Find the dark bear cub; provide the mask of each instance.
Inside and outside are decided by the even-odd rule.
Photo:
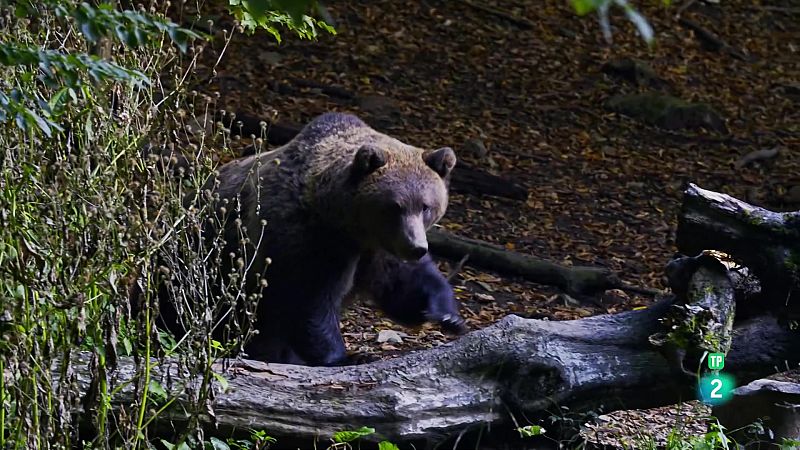
[[[328,113],[313,120],[292,141],[275,150],[234,160],[222,166],[195,201],[212,201],[220,221],[207,221],[206,236],[224,235],[226,244],[220,251],[224,274],[235,268],[235,261],[247,261],[251,274],[266,274],[266,286],[257,275],[245,279],[246,294],[263,294],[255,316],[258,333],[244,348],[248,356],[268,361],[312,365],[337,365],[349,363],[339,325],[343,298],[358,280],[357,290],[370,294],[388,315],[402,323],[414,325],[427,321],[438,322],[447,330],[462,331],[463,326],[451,288],[428,255],[426,231],[441,218],[447,208],[449,176],[457,160],[452,149],[421,150],[378,132],[351,114]],[[219,229],[212,223],[223,223]]]

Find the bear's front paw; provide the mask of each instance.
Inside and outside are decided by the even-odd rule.
[[[450,334],[459,335],[465,334],[468,330],[464,319],[457,315],[448,314],[438,320],[438,322],[444,331]]]
[[[346,356],[340,360],[336,362],[335,366],[346,366],[367,364],[373,362],[377,361],[381,359],[374,355],[365,353],[362,353],[353,353]]]

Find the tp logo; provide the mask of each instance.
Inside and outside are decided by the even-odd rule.
[[[733,377],[727,374],[718,372],[724,368],[725,362],[725,355],[722,353],[713,353],[708,355],[707,363],[709,369],[713,371],[700,378],[698,386],[698,392],[700,400],[706,404],[714,406],[722,404],[730,400],[734,388],[735,390],[735,381]]]
[[[725,355],[722,353],[711,353],[708,357],[708,367],[710,370],[714,370],[718,371],[724,369],[724,363]]]

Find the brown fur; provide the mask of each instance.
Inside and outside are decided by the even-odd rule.
[[[344,359],[344,347],[337,323],[343,296],[351,289],[359,258],[366,252],[382,252],[412,261],[399,263],[411,273],[415,263],[427,250],[426,230],[441,218],[447,207],[447,180],[456,160],[451,149],[423,150],[373,130],[354,116],[333,113],[320,116],[308,125],[290,142],[276,150],[232,161],[221,168],[215,181],[205,188],[218,195],[217,207],[225,206],[224,233],[228,243],[222,254],[242,254],[240,230],[233,219],[240,218],[249,241],[243,254],[253,256],[256,243],[261,242],[254,259],[253,272],[258,273],[265,269],[269,285],[259,306],[258,321],[259,337],[246,349],[250,354],[270,361],[328,365],[341,363]],[[254,276],[246,287],[251,294],[262,289]],[[413,290],[420,306],[425,304],[426,290]],[[440,276],[428,258],[424,272]],[[437,284],[436,291],[449,288],[446,282]],[[262,235],[262,219],[269,222]],[[273,261],[267,269],[267,257]]]

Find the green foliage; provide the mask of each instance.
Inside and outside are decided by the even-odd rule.
[[[378,450],[399,450],[398,446],[388,441],[381,441],[378,445]]]
[[[207,215],[202,208],[188,212],[182,201],[187,189],[199,189],[217,165],[203,147],[224,137],[215,132],[198,138],[193,159],[193,176],[178,180],[164,168],[162,157],[144,157],[143,142],[166,144],[186,129],[185,112],[195,106],[215,110],[214,98],[187,92],[194,60],[182,54],[196,52],[195,33],[180,28],[159,14],[114,10],[108,5],[49,0],[44,2],[18,2],[12,7],[0,6],[0,98],[0,285],[0,373],[14,373],[14,378],[0,377],[0,448],[143,448],[149,446],[148,427],[181,396],[182,413],[189,423],[183,436],[163,447],[188,450],[202,433],[196,414],[208,412],[213,391],[223,385],[224,378],[211,369],[217,358],[227,354],[242,342],[213,343],[207,331],[218,310],[210,309],[191,321],[199,327],[178,341],[155,328],[155,304],[149,288],[160,274],[172,272],[197,290],[207,288],[207,274],[186,273],[181,265],[154,267],[153,255],[167,249],[183,256],[181,262],[196,268],[199,255],[187,250]],[[177,354],[180,372],[196,382],[189,387],[160,378],[156,356]],[[113,374],[120,355],[136,355],[136,375],[130,384],[119,384]],[[145,286],[140,316],[131,316],[128,290],[133,279]],[[111,405],[122,394],[128,395],[123,413],[110,422]],[[89,367],[88,394],[70,367]],[[78,442],[78,421],[93,427],[89,442]],[[230,307],[244,301],[224,295],[221,301]],[[249,330],[231,329],[246,339]]]
[[[64,107],[67,101],[78,102],[76,88],[110,81],[131,83],[140,88],[150,83],[149,78],[140,70],[129,68],[73,48],[69,52],[62,49],[51,49],[25,42],[12,40],[0,43],[0,65],[23,68],[18,83],[31,83],[35,77],[50,89],[69,88],[65,91],[58,91],[49,102],[37,92],[31,92],[18,86],[6,94],[0,91],[0,122],[12,120],[22,129],[29,132],[41,132],[49,138],[54,131],[63,131],[54,118],[60,112],[53,107]],[[200,36],[196,33],[182,28],[167,19],[135,11],[118,11],[109,4],[91,5],[87,3],[49,0],[41,3],[28,0],[16,3],[13,13],[17,20],[38,23],[56,23],[62,26],[75,27],[88,43],[98,43],[102,38],[115,37],[122,46],[136,48],[146,45],[160,45],[160,36],[165,35],[185,53],[191,40]],[[91,95],[91,90],[85,90],[84,96]]]
[[[800,448],[800,439],[790,439],[784,438],[781,443],[780,445],[780,449],[783,450],[791,450],[795,449]]]
[[[88,81],[96,83],[108,80],[132,82],[138,85],[150,83],[148,77],[140,71],[126,68],[95,56],[84,54],[66,54],[62,52],[51,50],[42,50],[30,47],[19,47],[9,43],[2,43],[0,47],[0,64],[10,66],[38,67],[38,79],[51,88],[65,86],[73,88],[84,85]],[[89,76],[89,81],[81,77],[84,73]],[[31,80],[29,74],[24,81]]]
[[[362,427],[357,430],[351,431],[340,431],[335,433],[333,437],[334,442],[339,443],[348,443],[354,441],[363,437],[368,436],[375,433],[375,429],[368,427]]]
[[[208,449],[210,444],[214,447],[210,448],[223,450],[227,449],[236,450],[263,450],[268,448],[278,440],[270,436],[264,430],[251,430],[250,438],[249,440],[241,439],[236,439],[230,438],[224,443],[216,438],[212,438],[209,444],[205,444]]]
[[[639,435],[635,440],[633,446],[623,445],[624,448],[649,449],[656,450],[660,448],[667,450],[728,450],[731,446],[731,442],[724,432],[724,428],[716,421],[711,423],[709,432],[701,436],[688,436],[684,431],[679,428],[674,428],[668,435],[666,441],[666,445],[662,446],[658,444],[653,436],[646,434]]]
[[[257,28],[262,28],[272,35],[278,42],[282,40],[279,29],[283,27],[292,31],[302,38],[309,39],[315,39],[318,35],[318,28],[335,35],[335,30],[326,23],[304,14],[317,3],[313,0],[229,0],[230,12],[236,17],[247,32],[252,34]]]
[[[546,431],[543,427],[536,425],[530,425],[522,427],[518,427],[517,430],[519,432],[521,437],[531,437],[545,435]]]

